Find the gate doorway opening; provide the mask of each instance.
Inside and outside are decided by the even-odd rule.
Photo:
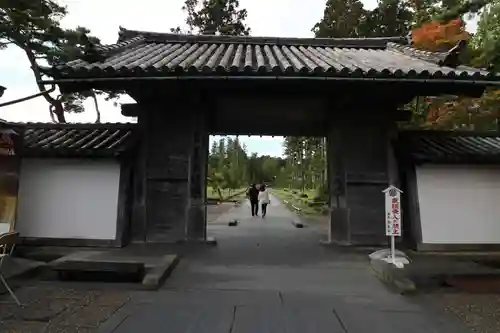
[[[242,236],[246,232],[245,228],[250,227],[270,237],[275,233],[280,236],[278,229],[287,232],[305,225],[319,231],[319,237],[326,238],[329,221],[329,197],[327,177],[326,137],[286,136],[234,136],[216,135],[210,136],[207,163],[206,194],[207,210],[206,219],[208,236],[220,236],[218,231],[229,228],[233,229],[228,235],[236,237]],[[254,206],[255,216],[247,193],[252,184],[258,189],[263,185],[268,189],[270,203],[266,206],[268,214],[264,218],[261,202]],[[266,219],[265,223],[258,223],[258,219]]]

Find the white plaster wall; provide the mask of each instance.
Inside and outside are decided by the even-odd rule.
[[[416,169],[423,243],[440,244],[493,244],[500,243],[500,168],[491,166],[463,165],[423,165]]]
[[[22,237],[61,238],[95,239],[108,240],[116,239],[117,208],[120,167],[116,161],[95,161],[84,159],[23,159],[21,166],[19,194],[16,228]]]
[[[2,233],[6,233],[9,232],[10,228],[10,225],[7,223],[0,223],[0,236]]]

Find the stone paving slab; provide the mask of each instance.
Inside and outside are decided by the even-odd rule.
[[[345,333],[343,324],[332,309],[328,308],[323,308],[319,309],[315,308],[298,308],[294,309],[292,308],[287,313],[284,323],[285,333],[300,333],[304,332],[319,333]]]
[[[418,312],[422,312],[427,310],[417,303],[411,301],[399,295],[388,294],[384,296],[377,297],[373,295],[326,295],[317,293],[295,292],[282,292],[281,295],[284,305],[290,307],[326,308],[336,308],[349,306],[363,308],[368,310],[387,311],[397,311]]]
[[[397,311],[382,311],[373,307],[337,303],[335,307],[321,305],[310,307],[306,305],[296,306],[257,304],[232,306],[226,303],[220,303],[212,299],[212,302],[201,302],[189,304],[169,303],[153,303],[137,306],[131,311],[117,319],[114,327],[102,327],[97,333],[128,333],[146,331],[150,333],[165,332],[166,326],[171,332],[185,333],[211,332],[238,333],[262,332],[313,333],[327,332],[352,333],[461,333],[469,332],[462,326],[446,317],[437,317],[421,311],[417,312]]]
[[[259,305],[264,304],[270,306],[280,306],[282,302],[279,291],[254,291],[250,292],[242,290],[209,290],[193,289],[191,290],[162,290],[154,293],[148,292],[142,292],[134,293],[133,299],[135,303],[170,304],[189,305],[215,305],[227,306]]]
[[[239,306],[235,308],[235,314],[231,333],[271,332],[276,332],[285,333],[285,328],[283,324],[284,315],[280,308],[265,306]]]
[[[112,330],[113,333],[129,333],[146,332],[150,333],[163,332],[167,331],[179,333],[183,332],[198,333],[206,332],[217,333],[226,333],[230,332],[232,322],[234,314],[234,307],[230,306],[215,306],[207,304],[194,306],[190,305],[167,304],[163,304],[161,308],[153,305],[143,305],[135,310],[136,312],[126,317],[117,327]],[[104,326],[97,332],[108,332]]]
[[[387,311],[377,311],[360,307],[349,307],[340,307],[335,309],[345,328],[348,333],[422,333],[464,333],[471,332],[462,325],[448,317],[439,315],[432,315],[421,312]]]

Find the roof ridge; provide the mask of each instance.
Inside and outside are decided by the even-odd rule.
[[[137,36],[126,40],[120,41],[114,44],[109,44],[101,45],[96,47],[96,50],[100,52],[107,53],[111,52],[117,49],[120,51],[124,49],[123,48],[127,47],[134,46],[146,40],[143,36]]]
[[[9,125],[16,126],[22,126],[28,128],[46,128],[50,129],[51,128],[55,129],[70,128],[90,128],[97,129],[104,128],[102,129],[109,128],[131,128],[136,126],[136,123],[127,122],[125,123],[108,123],[110,122],[104,123],[58,123],[36,122],[10,122]]]
[[[440,66],[444,66],[453,68],[457,68],[461,66],[465,66],[461,63],[460,57],[466,49],[467,41],[461,39],[454,47],[447,51],[442,52],[436,51],[429,51],[418,49],[412,46],[412,44],[408,45],[403,45],[396,43],[392,42],[388,42],[387,47],[388,50],[392,50],[406,55],[424,60],[436,64]]]
[[[120,43],[140,37],[149,42],[200,43],[223,44],[228,43],[232,44],[236,43],[247,44],[253,44],[292,45],[325,46],[342,47],[375,48],[385,48],[388,42],[405,44],[409,41],[404,37],[381,37],[359,38],[327,38],[305,37],[281,37],[259,36],[239,36],[217,35],[197,35],[147,31],[131,30],[120,27],[118,43]]]
[[[445,60],[448,55],[448,52],[436,52],[421,50],[409,45],[402,45],[397,43],[391,42],[387,42],[387,49],[390,50],[395,51],[402,54],[432,62],[439,65]]]
[[[429,130],[416,129],[412,130],[403,130],[399,131],[399,135],[403,137],[413,138],[417,137],[418,138],[424,136],[432,137],[437,136],[444,138],[445,137],[491,137],[500,138],[500,132],[496,131],[481,131],[459,130]]]

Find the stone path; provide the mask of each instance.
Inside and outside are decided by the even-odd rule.
[[[324,236],[322,231],[313,227],[297,229],[290,223],[294,216],[274,196],[266,218],[251,218],[248,203],[232,209],[218,218],[209,228],[209,235],[218,239],[218,246],[191,253],[184,258],[161,290],[156,292],[135,292],[131,300],[100,328],[99,332],[108,333],[156,332],[195,333],[199,332],[222,333],[308,332],[389,333],[396,332],[457,333],[469,331],[450,318],[421,306],[407,298],[388,291],[371,273],[366,256],[345,250],[328,248],[319,245],[319,240]],[[227,222],[235,217],[241,223],[236,227],[227,227]]]

